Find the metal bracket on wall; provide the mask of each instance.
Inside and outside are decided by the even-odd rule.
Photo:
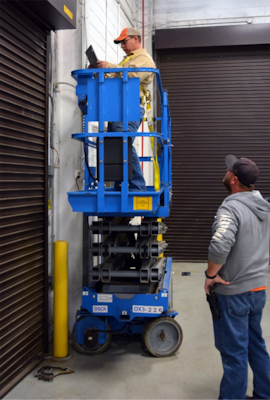
[[[49,165],[48,168],[48,175],[51,177],[55,176],[54,175],[54,166],[53,165]]]

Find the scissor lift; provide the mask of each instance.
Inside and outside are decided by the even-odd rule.
[[[73,71],[72,75],[77,81],[77,93],[79,106],[84,116],[84,133],[73,134],[72,138],[83,142],[85,150],[85,177],[84,190],[68,193],[69,201],[74,211],[83,212],[84,216],[98,216],[99,220],[91,224],[92,236],[101,239],[95,243],[91,242],[92,257],[96,256],[101,262],[97,265],[89,264],[89,280],[82,290],[82,308],[77,312],[73,334],[73,344],[78,351],[84,354],[97,354],[102,352],[109,346],[112,334],[140,334],[147,349],[154,356],[168,356],[174,354],[182,343],[182,330],[174,318],[178,314],[172,307],[172,286],[171,271],[172,259],[163,257],[163,252],[167,246],[166,242],[158,238],[168,230],[160,218],[169,216],[172,191],[171,166],[171,126],[167,95],[163,90],[158,69],[142,68],[118,68],[116,69],[90,69]],[[148,186],[146,192],[129,191],[129,181],[132,175],[131,140],[133,136],[155,137],[159,148],[158,163],[158,175],[159,187]],[[153,72],[156,76],[161,102],[161,117],[155,119],[161,122],[161,132],[128,132],[128,121],[140,121],[140,78],[128,78],[128,72]],[[123,121],[123,132],[109,132],[104,129],[106,121]],[[97,157],[96,166],[90,166],[88,160],[88,146],[97,148]],[[98,133],[89,132],[88,125],[94,121],[98,121]],[[121,181],[120,190],[108,186],[107,181]],[[122,77],[110,79],[106,77],[106,73],[122,72]],[[136,216],[143,217],[142,223],[138,225],[130,224],[131,219]],[[115,165],[114,154],[120,152],[121,158],[120,167]],[[153,162],[153,157],[141,157],[140,161]]]

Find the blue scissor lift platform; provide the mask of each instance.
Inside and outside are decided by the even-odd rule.
[[[174,354],[182,343],[182,329],[173,318],[178,314],[172,307],[172,282],[171,273],[172,259],[163,257],[163,252],[167,246],[160,236],[168,229],[161,219],[169,216],[172,192],[171,165],[171,124],[167,97],[167,93],[163,91],[159,71],[155,69],[145,68],[118,68],[114,69],[90,69],[73,71],[72,75],[77,81],[76,91],[79,106],[84,116],[84,132],[73,134],[72,138],[82,142],[85,150],[85,171],[84,190],[67,193],[73,211],[83,212],[84,216],[96,216],[100,218],[91,225],[91,252],[100,262],[94,266],[90,261],[87,281],[82,290],[82,308],[77,312],[73,335],[73,344],[78,351],[84,354],[97,354],[102,352],[109,346],[112,334],[140,334],[147,349],[154,356],[168,356]],[[140,121],[140,79],[127,76],[129,72],[151,72],[155,74],[161,102],[161,117],[154,120],[160,120],[160,132],[128,132],[128,121]],[[132,175],[131,140],[135,136],[154,137],[159,154],[152,157],[140,157],[141,161],[152,162],[155,156],[155,186],[147,186],[147,191],[129,191],[130,169]],[[114,170],[114,165],[108,166],[107,161],[116,151],[116,145],[121,155],[121,183],[118,189],[108,186],[108,176],[112,177],[110,169]],[[123,121],[123,131],[118,132],[105,131],[105,125],[108,121],[112,122]],[[96,149],[96,165],[89,166],[89,146]],[[131,219],[136,216],[144,217],[140,225],[130,224]],[[89,122],[98,122],[98,131],[94,134],[89,128]],[[117,73],[119,77],[110,79],[107,74]],[[101,240],[93,244],[94,236]],[[117,173],[114,180],[119,180]]]

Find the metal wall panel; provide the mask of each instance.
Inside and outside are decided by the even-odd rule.
[[[17,2],[8,2],[0,1],[0,16],[1,30],[0,35],[1,57],[0,63],[1,71],[0,96],[0,220],[0,350],[0,397],[40,361],[45,349],[46,335],[45,322],[46,304],[47,238],[46,200],[47,196],[46,172],[47,168],[46,119],[46,90],[47,34],[34,19],[23,10]]]
[[[167,253],[176,260],[202,261],[207,260],[208,248],[211,237],[211,228],[216,210],[228,193],[222,183],[226,170],[224,159],[227,154],[233,154],[238,157],[244,156],[253,159],[259,166],[261,174],[256,187],[265,196],[270,196],[270,45],[259,46],[227,47],[220,48],[167,50],[158,52],[158,67],[161,71],[163,86],[168,89],[170,110],[172,118],[173,166],[173,203],[170,216],[165,222],[169,228],[165,238],[169,245]]]

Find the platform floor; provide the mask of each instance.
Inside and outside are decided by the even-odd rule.
[[[143,351],[139,337],[128,341],[124,336],[119,340],[112,342],[110,348],[103,354],[92,357],[81,355],[70,349],[70,358],[66,361],[62,361],[54,364],[74,369],[75,373],[56,377],[53,382],[38,381],[32,372],[3,398],[8,399],[217,399],[219,392],[219,384],[222,374],[222,367],[219,353],[215,349],[210,311],[205,299],[204,288],[204,271],[207,264],[193,263],[173,263],[174,276],[174,308],[180,313],[176,318],[183,330],[183,343],[176,355],[168,358],[154,358]],[[265,308],[262,326],[268,349],[270,352],[270,273],[268,273],[268,301]],[[248,394],[252,395],[252,374],[250,371],[249,376]],[[182,276],[181,272],[190,272],[191,276]],[[53,364],[50,360],[42,364]]]

